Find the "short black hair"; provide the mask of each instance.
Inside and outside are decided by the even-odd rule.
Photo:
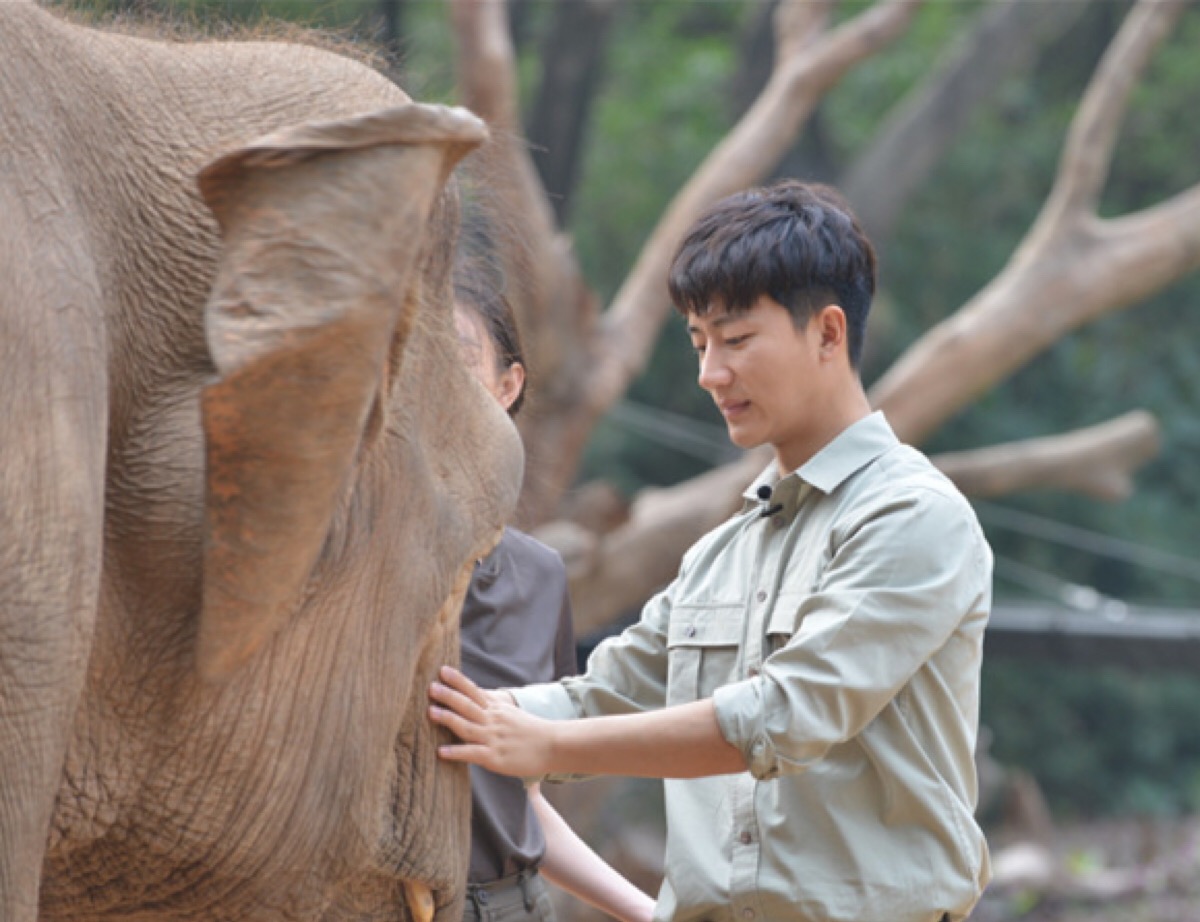
[[[800,327],[825,305],[837,303],[846,315],[848,354],[853,368],[860,365],[867,317],[876,286],[876,259],[873,247],[843,196],[830,186],[785,179],[770,186],[755,188],[728,196],[709,208],[692,226],[676,253],[669,271],[668,286],[671,299],[679,313],[703,316],[715,302],[731,313],[749,309],[765,294],[786,308]]]

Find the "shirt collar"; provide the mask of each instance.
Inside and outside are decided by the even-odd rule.
[[[827,494],[831,493],[853,475],[900,442],[897,438],[881,411],[876,411],[850,425],[796,471],[781,476],[773,460],[743,494],[748,505],[762,503],[759,492],[762,487],[769,487],[772,502],[786,502],[801,490],[804,483]]]

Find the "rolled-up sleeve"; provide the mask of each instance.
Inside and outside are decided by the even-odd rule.
[[[551,720],[566,720],[579,716],[570,698],[567,694],[561,682],[544,683],[508,689],[515,699],[519,707],[539,717]]]
[[[768,780],[781,774],[780,763],[773,736],[767,731],[764,679],[756,678],[723,686],[714,692],[713,702],[719,729],[726,741],[737,748],[743,754],[749,773],[759,780]]]
[[[969,508],[960,498],[935,490],[918,489],[867,512],[834,535],[833,554],[817,586],[800,603],[794,635],[764,660],[760,675],[719,688],[713,697],[719,727],[726,740],[741,751],[753,776],[763,779],[799,772],[821,759],[831,747],[857,736],[960,628],[981,635],[990,602],[990,556]]]

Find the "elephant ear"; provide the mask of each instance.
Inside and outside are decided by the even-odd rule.
[[[335,509],[349,488],[370,411],[379,398],[394,338],[405,336],[419,293],[419,261],[431,241],[434,210],[454,163],[486,137],[483,123],[465,110],[412,104],[347,120],[303,125],[264,137],[209,164],[199,175],[200,191],[219,223],[223,246],[217,276],[206,309],[207,337],[218,378],[202,390],[201,408],[206,447],[206,513],[202,604],[196,650],[198,672],[211,682],[228,678],[284,624],[299,602],[328,535]]]

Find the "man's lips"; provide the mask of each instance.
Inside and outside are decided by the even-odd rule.
[[[719,400],[718,407],[723,416],[727,419],[733,419],[742,414],[750,407],[750,402],[745,400]]]

